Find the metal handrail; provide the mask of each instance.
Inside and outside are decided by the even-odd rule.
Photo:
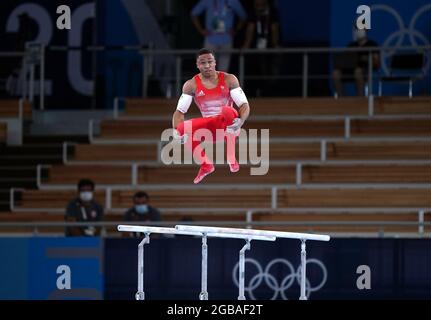
[[[281,143],[286,142],[295,143],[314,142],[319,143],[324,142],[328,143],[341,142],[410,142],[431,142],[431,137],[406,136],[404,137],[384,137],[380,136],[360,137],[352,137],[348,140],[342,137],[325,136],[327,137],[300,137],[296,138],[278,137],[271,138],[271,143]],[[92,144],[116,145],[120,144],[127,145],[140,145],[157,144],[161,140],[155,139],[147,139],[143,140],[138,138],[131,139],[119,138],[97,138],[93,140]]]
[[[236,49],[216,50],[220,53],[238,54],[239,56],[240,72],[239,73],[240,83],[244,84],[244,55],[263,54],[303,54],[303,67],[301,75],[296,78],[302,78],[303,92],[303,97],[308,97],[309,61],[309,55],[313,53],[326,53],[349,52],[364,52],[368,53],[368,80],[368,95],[372,97],[373,96],[372,89],[373,69],[372,64],[372,54],[377,51],[381,53],[388,51],[400,51],[423,50],[431,50],[431,46],[410,46],[398,47],[383,46],[379,47],[356,48],[344,47],[309,47],[287,48],[259,49]],[[144,49],[139,52],[145,57],[151,57],[155,55],[172,55],[177,57],[176,62],[176,75],[175,79],[177,96],[178,94],[179,96],[181,80],[181,59],[178,58],[183,55],[191,55],[196,53],[196,50],[191,50],[187,49],[183,50],[157,49]],[[145,80],[143,90],[145,98],[146,96],[148,81]],[[372,100],[370,100],[368,104],[372,104]]]
[[[88,135],[89,143],[92,144],[94,139],[94,121],[96,120],[90,119],[88,123]]]
[[[370,116],[363,114],[349,114],[345,115],[329,114],[317,114],[311,115],[250,115],[247,122],[272,121],[301,120],[314,120],[318,121],[325,120],[345,120],[347,117],[351,120],[412,120],[420,119],[427,120],[431,120],[431,114],[383,114]],[[120,123],[123,121],[139,122],[144,121],[156,121],[165,122],[171,119],[171,116],[167,115],[153,116],[146,116],[124,116],[116,119]],[[166,129],[170,129],[168,125]]]
[[[51,168],[52,166],[53,165],[39,164],[36,167],[36,184],[38,189],[41,189],[42,187],[42,172],[43,168]]]
[[[337,47],[306,47],[286,48],[248,49],[223,49],[217,50],[217,52],[224,53],[239,53],[258,54],[271,52],[278,53],[301,53],[305,52],[309,53],[322,52],[363,51],[363,52],[372,51],[406,50],[420,50],[431,49],[431,45],[423,45],[421,46],[404,46],[400,47],[386,46],[369,47],[365,48]],[[143,53],[178,55],[195,55],[197,51],[196,49],[152,49],[147,46],[135,46],[129,45],[131,46],[47,46],[46,50],[56,51],[79,50],[95,51],[124,50],[138,50]]]
[[[382,228],[392,226],[416,226],[418,230],[417,234],[423,236],[425,232],[425,226],[431,225],[431,221],[425,221],[425,214],[431,210],[423,208],[415,210],[418,215],[417,221],[382,221],[368,220],[332,221],[323,221],[319,220],[313,221],[308,220],[300,221],[253,221],[253,214],[266,213],[272,214],[277,212],[282,213],[294,209],[276,209],[272,208],[265,211],[265,209],[249,209],[245,211],[245,221],[233,221],[227,220],[221,221],[207,220],[203,222],[197,221],[191,221],[190,224],[220,225],[218,226],[234,225],[245,226],[250,229],[253,226],[318,226],[372,226]],[[38,228],[42,227],[91,226],[99,226],[103,228],[120,224],[117,222],[108,222],[104,221],[90,222],[42,222],[0,222],[0,229],[3,227],[32,227],[36,232]],[[135,222],[134,220],[133,224],[150,225],[172,225],[172,221]],[[181,213],[190,215],[194,213],[198,214],[205,209],[194,209],[196,210],[189,209]],[[397,213],[402,213],[408,212],[413,213],[412,210],[402,210],[396,207]],[[320,213],[324,214],[325,210],[319,209],[315,209]],[[120,210],[113,210],[108,207],[112,213]],[[380,229],[379,234],[384,230]],[[344,207],[342,210],[347,211]],[[338,212],[341,214],[346,212]],[[308,208],[308,213],[311,212]],[[241,210],[236,209],[240,212]]]
[[[327,227],[335,226],[352,227],[356,226],[365,227],[375,227],[380,230],[374,231],[338,231],[326,232],[331,235],[346,234],[356,236],[360,234],[365,234],[368,236],[375,233],[380,237],[385,237],[385,231],[387,235],[396,234],[397,236],[407,234],[423,237],[427,234],[424,229],[427,226],[431,226],[431,222],[419,221],[415,222],[407,221],[317,221],[219,221],[209,221],[190,221],[185,224],[192,225],[222,226],[240,226],[249,228],[254,227],[288,227],[301,226],[312,234],[315,227]],[[115,227],[119,224],[126,225],[132,223],[123,221],[101,222],[70,222],[65,221],[61,222],[0,222],[0,230],[4,230],[0,232],[0,237],[11,235],[6,230],[11,228],[32,228],[31,234],[34,236],[39,234],[39,229],[46,228],[86,227],[88,226],[99,227],[103,230],[100,235],[102,238],[108,236],[106,228]],[[134,221],[132,225],[161,226],[174,226],[175,222],[169,221],[152,221],[142,222]],[[404,231],[386,231],[388,227],[410,227],[413,226],[418,228],[418,232]],[[58,232],[51,231],[50,234],[58,234]],[[21,231],[20,234],[25,235],[29,234]],[[118,233],[115,229],[114,233]]]
[[[319,221],[321,220],[312,221],[308,220],[304,221],[254,221],[250,222],[233,220],[218,221],[205,220],[205,224],[218,225],[224,225],[228,224],[237,225],[243,225],[248,224],[258,226],[269,226],[273,225],[282,226],[308,225],[337,226],[417,226],[422,225],[427,226],[431,226],[431,221],[421,222],[421,223],[414,221],[381,221],[365,220],[356,221],[352,220],[348,221]],[[73,222],[64,221],[52,222],[0,222],[0,228],[15,227],[84,227],[88,226],[103,227],[117,226],[120,222],[122,224],[145,225],[166,225],[173,226],[178,222],[168,221],[152,221],[138,222],[140,221],[126,222],[122,220],[117,221]],[[188,221],[183,224],[202,224],[202,221]]]
[[[320,213],[325,214],[329,213],[340,214],[348,213],[349,214],[359,213],[368,214],[378,213],[387,214],[397,214],[427,212],[431,212],[431,207],[407,207],[403,208],[379,207],[366,207],[362,208],[358,207],[342,207],[344,208],[334,207],[325,208],[319,207],[302,207],[278,208],[274,209],[269,207],[265,208],[209,208],[183,208],[179,207],[175,208],[167,208],[159,207],[159,211],[180,214],[185,214],[192,215],[199,214],[203,212],[208,212],[220,214],[225,213],[245,213],[251,215],[262,213],[266,213],[271,214],[276,213],[287,214]],[[30,213],[34,212],[39,213],[43,212],[55,214],[63,214],[65,209],[63,208],[17,208],[12,211],[15,213]],[[113,213],[123,213],[130,208],[120,208],[106,208],[106,211]]]
[[[190,185],[185,183],[179,184],[139,184],[135,185],[131,184],[98,184],[98,188],[103,190],[122,191],[132,191],[140,187],[144,187],[148,190],[160,190],[180,188],[184,190],[221,190],[225,189],[234,190],[270,190],[271,188],[290,189],[298,186],[295,181],[294,183],[282,183],[276,184],[272,183],[257,185],[248,183],[234,184],[234,185],[226,183],[216,184],[201,186]],[[431,189],[431,183],[355,183],[351,183],[302,183],[300,186],[301,189],[306,189],[311,190],[322,189],[326,190],[343,188],[344,189],[371,189],[375,190],[384,189]],[[76,185],[72,184],[42,184],[39,188],[42,190],[76,190]]]
[[[113,118],[116,119],[118,118],[119,114],[119,102],[124,100],[126,98],[120,97],[116,97],[114,98],[113,107]]]
[[[216,50],[220,53],[239,54],[239,73],[240,83],[244,83],[244,55],[269,54],[303,54],[303,67],[301,75],[295,78],[302,78],[303,92],[302,97],[308,97],[308,80],[316,76],[309,76],[309,66],[310,54],[325,53],[350,52],[367,52],[369,56],[368,80],[368,95],[372,98],[372,78],[373,72],[372,63],[372,53],[377,51],[381,53],[387,51],[394,52],[392,51],[431,50],[431,46],[405,46],[401,47],[381,46],[375,47],[360,48],[338,47],[308,47],[286,48],[262,49],[236,49]],[[175,91],[177,96],[180,94],[182,65],[182,56],[187,55],[195,55],[196,49],[155,49],[151,48],[147,45],[143,46],[86,46],[46,46],[41,45],[41,79],[44,80],[45,58],[45,50],[57,51],[78,50],[98,51],[113,50],[131,50],[138,51],[143,57],[145,66],[142,92],[144,97],[147,97],[148,87],[148,78],[151,72],[150,64],[154,55],[169,55],[176,57],[175,64],[175,81]],[[41,93],[40,102],[41,108],[43,111],[44,101],[43,81],[41,81]],[[369,104],[373,103],[371,98]],[[114,113],[114,117],[118,114]]]
[[[369,62],[372,62],[372,53],[377,51],[381,53],[388,51],[401,51],[422,50],[426,51],[431,50],[431,46],[405,46],[401,47],[383,46],[360,48],[338,47],[308,47],[286,48],[262,49],[235,49],[217,50],[217,52],[223,53],[238,54],[240,57],[240,72],[239,77],[243,84],[244,76],[244,55],[265,54],[303,54],[303,69],[301,74],[296,78],[302,78],[303,88],[303,97],[308,97],[308,80],[316,76],[309,76],[309,55],[319,53],[356,52],[369,52]],[[138,51],[142,56],[150,58],[155,55],[171,55],[177,57],[176,61],[175,92],[180,94],[182,61],[181,56],[186,55],[194,55],[197,51],[193,49],[153,49],[146,46],[80,46],[47,46],[40,44],[40,109],[44,111],[44,99],[45,62],[45,54],[46,50],[56,51],[79,50],[97,51],[112,50],[133,50]],[[14,52],[0,52],[0,57],[26,57],[29,51],[21,52],[16,51]],[[144,79],[143,93],[146,98],[148,79]],[[372,80],[372,64],[370,64],[368,72],[369,79]],[[372,96],[372,84],[368,82],[369,90],[369,95]]]
[[[333,113],[335,114],[303,114],[291,115],[287,114],[283,115],[250,115],[247,122],[262,121],[274,121],[297,120],[314,120],[318,121],[323,120],[342,120],[348,117],[352,120],[400,120],[409,119],[407,120],[424,119],[428,120],[431,119],[431,113],[427,114],[379,114],[370,116],[369,114],[361,113],[356,113],[342,115]],[[120,121],[122,120],[126,121],[134,120],[141,121],[168,121],[172,119],[171,115],[123,115],[116,120]]]

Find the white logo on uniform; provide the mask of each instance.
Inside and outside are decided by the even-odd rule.
[[[205,95],[205,93],[201,90],[198,94],[197,96],[200,97]]]

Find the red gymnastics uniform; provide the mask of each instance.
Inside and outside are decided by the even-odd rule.
[[[213,134],[213,142],[217,141],[216,130],[221,129],[225,132],[224,139],[233,139],[227,143],[233,142],[235,146],[236,135],[226,133],[226,128],[232,124],[234,119],[239,117],[238,113],[233,107],[233,101],[230,95],[230,90],[225,81],[225,73],[218,71],[218,83],[215,88],[209,89],[204,86],[199,75],[194,76],[196,84],[196,89],[194,95],[194,100],[200,111],[203,117],[187,120],[178,125],[177,130],[181,136],[187,134],[191,141],[195,131],[201,129],[207,129]],[[202,165],[212,165],[212,162],[206,156],[204,150],[195,152],[195,148],[200,148],[201,141],[193,141],[191,142],[193,154],[197,154]],[[228,148],[227,160],[229,164],[236,163],[235,156],[235,147],[233,151]],[[186,145],[190,145],[188,142]]]

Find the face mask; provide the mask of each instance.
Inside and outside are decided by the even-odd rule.
[[[80,192],[80,199],[83,201],[91,201],[93,197],[93,192],[89,191],[82,191],[84,192]]]
[[[142,214],[144,214],[148,212],[148,205],[146,204],[142,204],[140,205],[135,205],[135,209],[137,213]]]
[[[361,30],[357,30],[353,32],[353,38],[355,41],[364,39],[366,36],[366,31],[362,29]]]

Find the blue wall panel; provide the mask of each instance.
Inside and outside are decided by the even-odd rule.
[[[307,248],[307,280],[311,288],[310,299],[352,299],[431,298],[431,276],[428,270],[431,263],[431,257],[428,253],[431,239],[333,239],[327,243],[309,241]],[[147,299],[197,299],[200,291],[201,264],[200,239],[193,238],[163,239],[152,239],[150,244],[145,246],[145,290]],[[296,276],[300,263],[300,241],[279,239],[276,243],[252,242],[251,249],[246,255],[249,260],[246,264],[246,298],[271,299],[299,299],[299,287]],[[108,239],[105,244],[106,260],[105,299],[133,299],[136,291],[137,273],[137,239]],[[209,239],[208,278],[209,299],[237,299],[238,289],[233,279],[233,271],[238,262],[238,253],[244,242],[237,240]],[[371,274],[371,288],[362,290],[357,287],[358,274],[356,269],[362,265],[369,266]]]
[[[27,296],[28,270],[28,240],[26,239],[2,238],[4,239],[0,239],[0,299],[25,299]]]
[[[35,299],[39,300],[50,299],[102,299],[104,283],[103,278],[103,242],[98,238],[0,238],[0,245],[0,287],[0,299]],[[70,269],[71,288],[59,290],[57,286],[57,279],[62,275],[56,271],[59,266],[66,266]]]

